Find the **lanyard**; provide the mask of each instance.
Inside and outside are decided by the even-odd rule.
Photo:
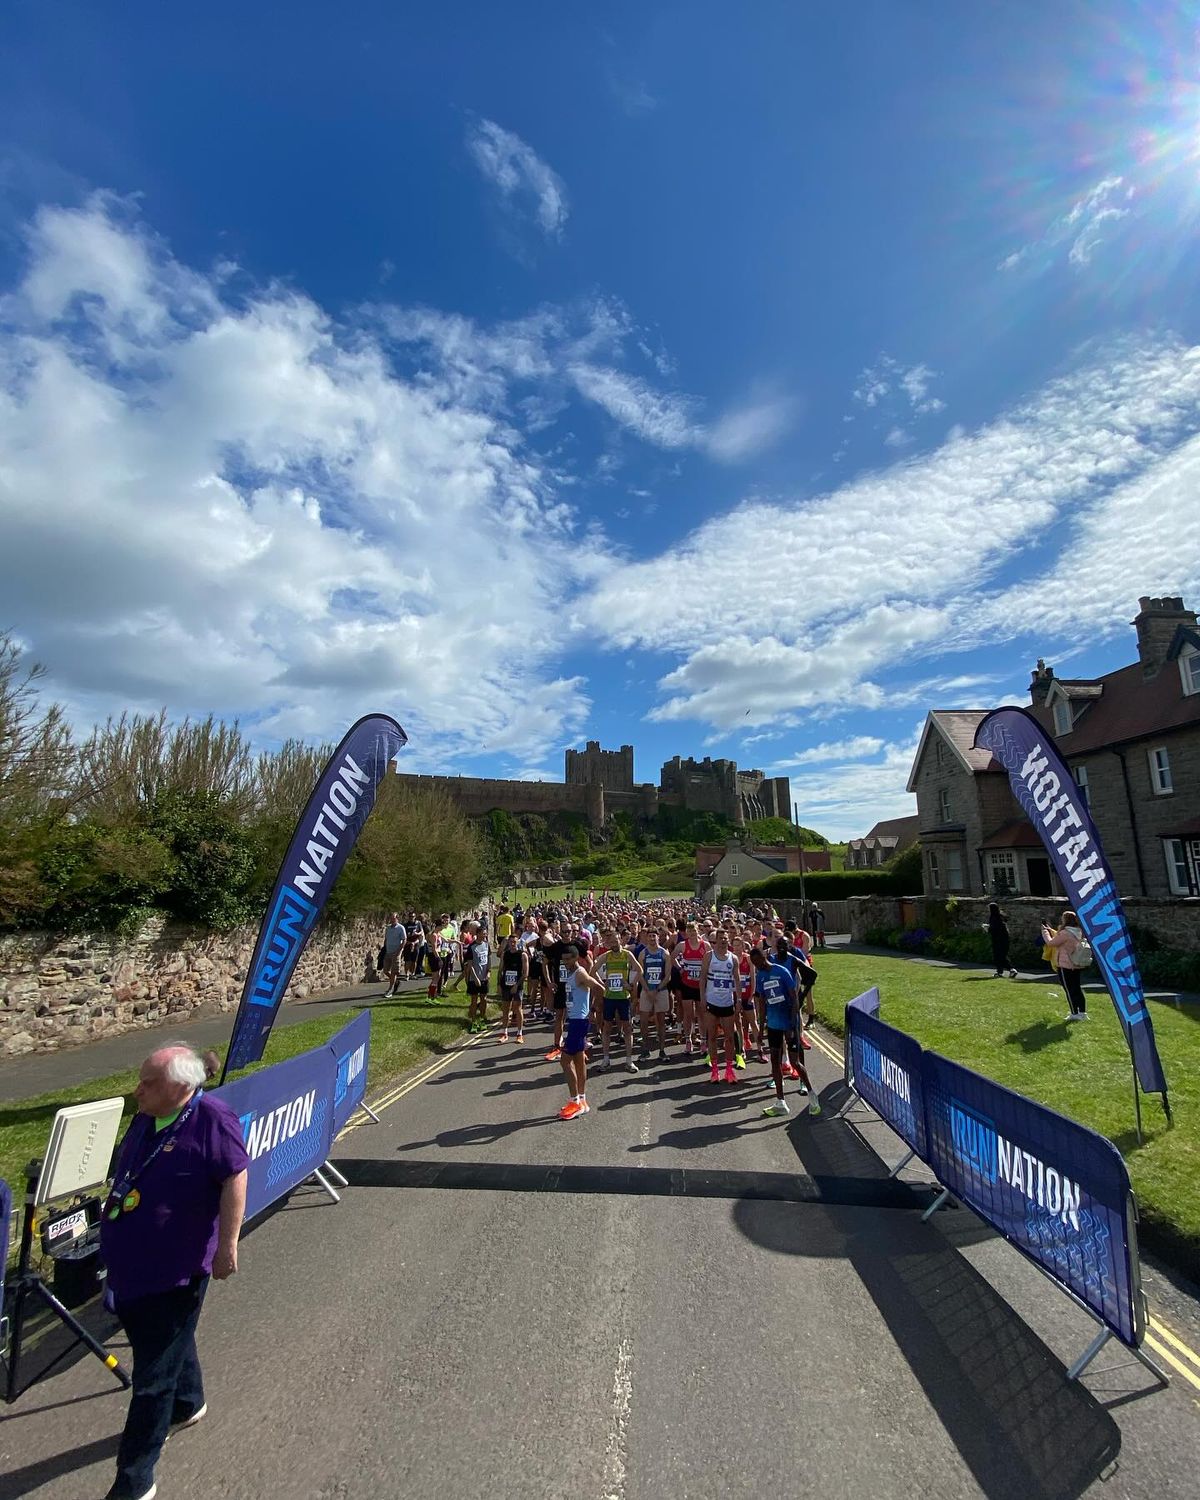
[[[107,1211],[117,1208],[129,1197],[134,1185],[169,1143],[173,1145],[175,1137],[186,1122],[203,1096],[203,1090],[197,1090],[174,1122],[159,1133],[159,1138],[151,1152],[135,1170],[124,1172],[120,1180],[114,1182],[106,1204]],[[132,1207],[136,1207],[140,1197],[138,1193]]]

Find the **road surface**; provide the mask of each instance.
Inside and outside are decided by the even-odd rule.
[[[321,1500],[448,1495],[458,1500],[665,1500],[677,1496],[1031,1500],[1195,1495],[1200,1389],[1180,1377],[1165,1391],[1114,1345],[1080,1384],[1066,1383],[1063,1369],[1091,1337],[1091,1322],[964,1210],[944,1211],[925,1226],[923,1169],[889,1184],[880,1155],[899,1157],[899,1144],[878,1121],[856,1127],[833,1117],[842,1094],[833,1057],[819,1049],[810,1054],[826,1114],[765,1120],[766,1070],[752,1066],[745,1084],[715,1086],[684,1060],[592,1080],[590,1115],[565,1124],[555,1114],[565,1095],[558,1066],[542,1060],[543,1032],[532,1046],[500,1046],[492,1034],[411,1075],[381,1118],[343,1137],[333,1156],[353,1183],[338,1206],[307,1187],[245,1237],[238,1277],[211,1288],[200,1331],[210,1417],[169,1443],[158,1473],[161,1498],[282,1496]],[[0,1495],[76,1500],[105,1494],[126,1398],[90,1358],[28,1392],[0,1424]],[[1149,1279],[1157,1311],[1196,1348],[1196,1304],[1157,1276]]]

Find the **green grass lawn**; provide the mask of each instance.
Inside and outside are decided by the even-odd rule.
[[[905,959],[861,956],[830,950],[817,956],[820,979],[815,992],[817,1014],[841,1034],[845,1002],[875,984],[880,988],[883,1020],[910,1034],[928,1048],[1047,1105],[1111,1138],[1126,1157],[1143,1222],[1143,1242],[1167,1255],[1195,1277],[1200,1270],[1200,1013],[1151,1003],[1151,1015],[1170,1090],[1174,1127],[1168,1129],[1158,1096],[1142,1097],[1144,1145],[1137,1146],[1129,1055],[1113,1004],[1106,993],[1087,992],[1090,1021],[1067,1026],[1065,998],[1057,985],[993,980],[987,970],[940,969]]]
[[[461,990],[449,992],[437,1006],[427,1005],[421,991],[392,1000],[373,1005],[368,1080],[368,1093],[376,1093],[383,1085],[427,1054],[456,1039],[466,1026],[466,996]],[[133,1113],[132,1092],[137,1080],[137,1069],[94,1079],[88,1083],[0,1106],[0,1175],[11,1185],[17,1205],[22,1200],[25,1163],[44,1152],[55,1112],[64,1105],[120,1095],[127,1097],[126,1119]],[[345,1011],[274,1030],[262,1062],[247,1072],[289,1058],[323,1043],[365,1007],[351,1004]],[[147,1034],[147,1052],[154,1046],[156,1034]]]

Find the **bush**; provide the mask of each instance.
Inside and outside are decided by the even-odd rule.
[[[876,870],[833,871],[809,873],[802,876],[798,873],[783,873],[757,881],[748,882],[741,887],[742,899],[751,901],[762,897],[800,899],[803,879],[803,894],[810,899],[830,900],[862,895],[910,896],[920,893],[920,885],[914,886],[910,879],[884,867]]]

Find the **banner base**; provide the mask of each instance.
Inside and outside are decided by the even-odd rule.
[[[318,1168],[312,1172],[311,1177],[329,1196],[336,1203],[340,1203],[340,1196],[324,1175],[322,1169]],[[323,1165],[328,1168],[328,1162]]]
[[[937,1210],[943,1206],[952,1195],[948,1188],[942,1188],[933,1201],[921,1215],[921,1222],[927,1222]]]
[[[1078,1379],[1106,1345],[1115,1335],[1107,1328],[1102,1328],[1083,1352],[1068,1369],[1066,1378],[1070,1381]],[[1170,1385],[1170,1377],[1162,1368],[1139,1348],[1133,1347],[1128,1351],[1165,1386]]]

